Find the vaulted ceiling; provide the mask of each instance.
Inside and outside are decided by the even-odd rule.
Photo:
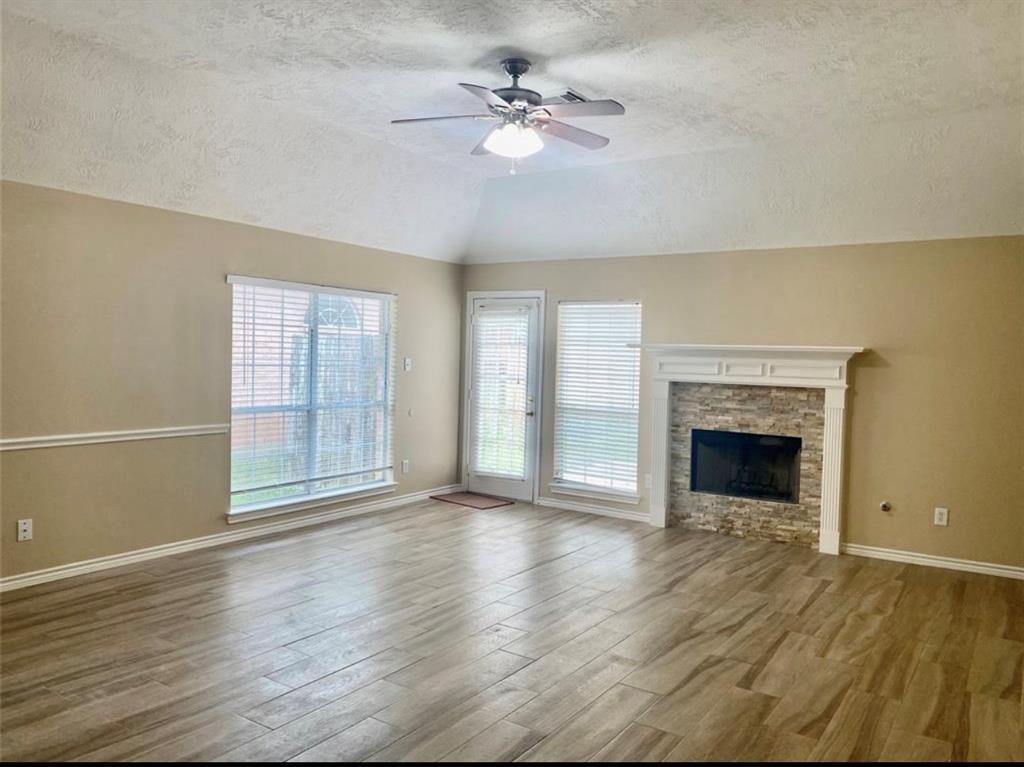
[[[3,173],[6,178],[449,260],[495,260],[622,255],[1009,233],[1022,231],[1021,4],[1012,0],[834,2],[821,1],[525,0],[480,3],[475,0],[279,0],[224,2],[217,0],[5,0],[3,23]],[[523,84],[550,95],[571,88],[593,98],[616,98],[627,106],[626,116],[573,121],[612,138],[610,146],[595,153],[548,139],[546,150],[522,162],[514,178],[505,159],[468,155],[485,128],[476,122],[391,126],[392,117],[473,112],[479,105],[455,83],[506,84],[497,62],[513,52],[536,62]]]

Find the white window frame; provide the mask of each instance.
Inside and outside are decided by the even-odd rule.
[[[386,441],[385,453],[389,465],[380,469],[385,476],[382,480],[329,490],[319,493],[306,494],[236,506],[232,506],[230,480],[227,516],[230,522],[254,519],[324,506],[340,499],[355,499],[393,493],[398,484],[394,479],[394,412],[396,376],[395,371],[397,294],[352,289],[308,283],[303,283],[231,274],[227,276],[226,283],[323,294],[331,294],[357,298],[361,297],[387,301],[391,304],[388,315],[386,366]],[[310,382],[315,374],[316,356],[316,324],[312,331],[312,351],[308,361]],[[307,409],[311,414],[317,412],[311,401]],[[236,412],[229,399],[229,409],[233,417]],[[234,321],[231,325],[232,338],[234,334]],[[283,406],[282,411],[294,410]]]
[[[553,462],[552,471],[555,476],[548,489],[553,493],[584,498],[610,501],[623,504],[638,505],[641,499],[639,477],[639,415],[640,401],[639,396],[640,374],[638,367],[637,380],[637,463],[635,469],[634,491],[562,480],[557,478],[558,432],[558,409],[560,405],[558,398],[558,371],[561,359],[561,349],[556,347],[556,360],[554,418],[552,427],[553,439]],[[640,307],[641,315],[641,339],[636,344],[638,356],[642,347],[642,302],[638,300],[614,299],[610,300],[577,301],[569,300],[559,302],[559,307],[567,305],[603,305],[628,304]],[[560,313],[556,318],[555,338],[557,347],[561,332],[560,324],[561,320]],[[638,365],[642,363],[642,359],[638,359]]]

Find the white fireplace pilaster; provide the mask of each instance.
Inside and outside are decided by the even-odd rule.
[[[653,454],[651,466],[652,485],[650,503],[650,521],[653,526],[666,527],[668,518],[669,479],[671,428],[671,415],[669,411],[670,381],[658,379],[652,382],[652,414]]]
[[[845,408],[845,389],[829,388],[825,390],[825,415],[824,428],[819,551],[823,553],[838,554],[840,550],[842,475]]]
[[[652,355],[651,406],[652,422],[650,524],[665,528],[668,518],[671,436],[670,387],[672,382],[720,383],[734,385],[779,386],[825,389],[825,407],[821,512],[819,527],[819,552],[839,554],[842,525],[842,479],[847,363],[854,354],[864,351],[863,347],[727,346],[703,345],[659,345],[644,347]]]

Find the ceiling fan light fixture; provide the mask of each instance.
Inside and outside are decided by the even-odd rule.
[[[520,159],[532,155],[543,148],[543,144],[537,132],[531,127],[524,127],[515,123],[508,123],[492,131],[484,143],[483,146],[487,151],[500,156],[513,159]]]
[[[536,91],[519,86],[519,80],[530,68],[530,62],[526,59],[515,57],[503,60],[502,67],[512,79],[511,87],[492,89],[469,83],[459,83],[460,87],[487,105],[487,114],[466,114],[392,120],[392,123],[415,123],[456,120],[481,119],[499,121],[499,127],[489,129],[469,153],[475,156],[493,154],[514,160],[531,156],[545,147],[539,134],[541,130],[548,136],[590,150],[602,149],[610,142],[608,138],[560,121],[565,118],[619,115],[626,113],[623,105],[612,99],[589,100],[570,90],[564,96],[545,98]]]

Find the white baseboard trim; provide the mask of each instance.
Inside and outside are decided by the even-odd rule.
[[[638,511],[618,509],[599,505],[581,503],[573,501],[564,500],[560,498],[538,497],[536,505],[546,507],[592,514],[646,523],[650,522],[649,514]]]
[[[842,551],[846,554],[893,561],[976,573],[1024,580],[1024,567],[1020,567],[924,554],[913,552],[852,544],[842,544]]]
[[[454,484],[390,498],[384,500],[352,505],[295,518],[251,527],[247,527],[195,538],[29,572],[0,579],[0,593],[56,580],[68,578],[175,554],[227,544],[349,517],[356,516],[424,501],[432,495],[459,490],[462,485]]]

